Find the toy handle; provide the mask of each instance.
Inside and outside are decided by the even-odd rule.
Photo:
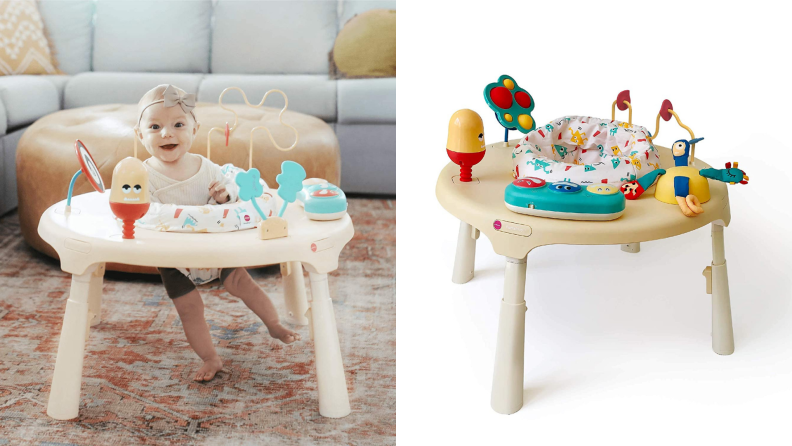
[[[615,120],[615,112],[616,106],[622,111],[629,109],[628,123],[632,126],[632,107],[631,107],[629,90],[624,90],[618,94],[616,99],[612,105],[612,120]]]

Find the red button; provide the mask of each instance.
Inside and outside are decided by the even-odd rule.
[[[513,180],[513,184],[518,187],[527,188],[537,188],[545,186],[546,181],[540,178],[532,177],[524,177],[526,178],[521,178],[514,181]]]

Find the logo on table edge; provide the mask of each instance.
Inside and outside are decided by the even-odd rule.
[[[499,220],[495,220],[493,224],[494,229],[496,230],[500,230],[502,226],[501,221]]]
[[[312,252],[316,252],[317,251],[317,247],[316,243],[312,243],[311,246],[311,250]]]

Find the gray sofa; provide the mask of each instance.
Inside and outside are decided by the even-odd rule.
[[[215,103],[224,87],[237,86],[246,91],[250,102],[257,104],[268,89],[279,88],[288,94],[290,109],[322,118],[333,127],[339,140],[342,162],[342,189],[354,193],[395,194],[396,78],[330,80],[328,55],[343,24],[356,14],[374,8],[395,9],[395,1],[257,1],[213,0],[175,1],[39,0],[39,8],[63,75],[39,76],[0,76],[0,215],[17,206],[15,158],[17,144],[24,130],[38,118],[62,109],[113,103],[136,104],[143,93],[157,84],[170,83],[197,95],[199,101]],[[223,102],[242,102],[242,96],[232,91]],[[268,98],[267,105],[282,106],[282,98]]]

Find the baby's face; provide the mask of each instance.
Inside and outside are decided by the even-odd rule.
[[[199,124],[193,120],[192,116],[184,113],[178,105],[170,107],[164,107],[162,103],[157,103],[147,108],[144,112],[140,123],[139,134],[142,142],[151,155],[163,162],[170,163],[178,161],[189,151],[198,129]]]

